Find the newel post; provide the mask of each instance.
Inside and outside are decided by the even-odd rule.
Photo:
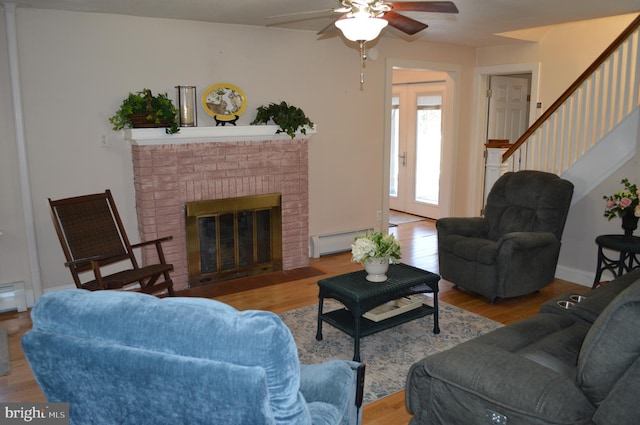
[[[487,197],[489,192],[498,178],[506,172],[508,168],[507,163],[502,161],[503,154],[508,150],[511,145],[509,139],[489,139],[485,145],[486,149],[485,174],[483,206],[486,204]]]

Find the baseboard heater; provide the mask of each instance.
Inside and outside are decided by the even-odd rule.
[[[372,227],[367,229],[363,229],[331,234],[312,236],[310,249],[312,258],[318,258],[322,255],[348,251],[350,250],[356,236],[374,230]]]
[[[19,312],[23,312],[27,310],[24,282],[15,282],[11,283],[0,284],[0,313],[16,310]]]

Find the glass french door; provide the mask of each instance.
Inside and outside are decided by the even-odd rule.
[[[392,99],[391,118],[390,197],[389,204],[391,209],[431,218],[440,218],[443,123],[443,105],[445,97],[445,83],[436,83],[406,84],[394,86]]]

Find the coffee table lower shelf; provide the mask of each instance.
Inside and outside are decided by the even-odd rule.
[[[419,318],[434,314],[435,310],[433,307],[424,304],[419,307],[399,315],[388,318],[378,322],[373,321],[363,317],[360,318],[360,330],[359,335],[356,335],[355,326],[355,320],[353,314],[345,309],[341,309],[322,314],[320,319],[328,323],[351,336],[355,338],[367,336]]]

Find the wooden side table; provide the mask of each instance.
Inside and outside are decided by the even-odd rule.
[[[322,323],[326,322],[346,333],[354,338],[354,361],[360,362],[360,338],[427,315],[434,315],[434,334],[440,333],[438,321],[438,283],[440,279],[439,275],[405,264],[390,265],[387,275],[389,280],[379,283],[374,283],[366,280],[366,274],[364,270],[318,280],[319,295],[318,318],[316,340],[322,340]],[[419,293],[433,293],[433,306],[423,305],[418,308],[396,316],[377,322],[372,321],[362,316],[368,311],[380,305],[393,300]],[[343,304],[346,308],[324,313],[323,310],[324,298],[331,298],[337,300]]]
[[[627,272],[640,267],[640,261],[638,257],[640,253],[640,237],[619,235],[601,235],[594,240],[598,246],[598,265],[594,281],[592,288],[598,287],[603,271],[607,270],[614,274],[616,278]],[[618,258],[608,257],[602,250],[606,249],[619,252]]]

